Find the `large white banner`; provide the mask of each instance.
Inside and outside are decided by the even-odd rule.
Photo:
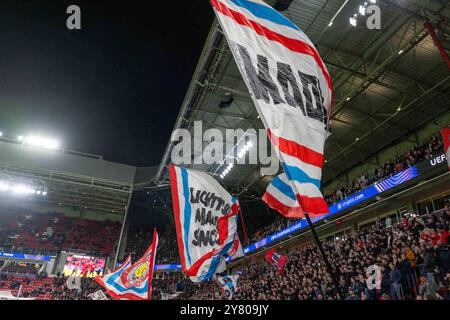
[[[213,178],[209,174],[171,165],[170,170],[172,193],[172,198],[180,257],[183,271],[195,282],[211,279],[216,274],[225,270],[225,260],[227,256],[236,256],[242,254],[241,248],[237,232],[238,214],[239,208],[237,200],[231,195]]]
[[[300,206],[300,210],[291,210],[292,216],[302,218],[304,210],[314,216],[328,213],[328,207],[320,191],[320,184],[322,172],[324,144],[329,134],[328,123],[332,102],[332,87],[330,77],[324,64],[313,44],[299,28],[285,17],[261,0],[210,0],[226,37],[239,69],[254,101],[255,105],[281,161],[290,186]],[[271,207],[280,207],[278,203]]]

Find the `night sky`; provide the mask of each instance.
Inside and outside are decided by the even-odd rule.
[[[139,166],[158,165],[165,148],[214,17],[209,1],[205,0],[175,1],[107,1],[91,0],[87,1],[37,0],[32,1],[0,0],[0,131],[9,136],[26,135],[31,133],[57,137],[65,149],[103,155],[106,160]],[[71,31],[66,28],[66,8],[72,4],[80,5],[82,12],[82,30]]]

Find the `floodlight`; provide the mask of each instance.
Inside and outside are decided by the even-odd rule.
[[[0,182],[0,191],[8,191],[10,190],[10,186],[7,182],[1,181]]]
[[[59,145],[59,144],[56,140],[37,136],[26,136],[28,137],[23,138],[23,142],[26,146],[27,145],[44,148],[49,149],[58,149]]]
[[[11,191],[16,194],[30,194],[34,192],[34,189],[30,188],[29,186],[22,184],[17,184],[12,186]]]

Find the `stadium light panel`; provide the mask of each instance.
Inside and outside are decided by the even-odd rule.
[[[10,190],[10,186],[7,182],[1,181],[0,182],[0,191],[8,191]]]
[[[59,144],[56,140],[37,136],[28,136],[24,138],[23,139],[23,144],[42,148],[55,150],[59,148]]]
[[[35,192],[35,190],[28,186],[23,184],[16,184],[11,187],[11,191],[15,194],[23,195],[27,194],[31,194]]]

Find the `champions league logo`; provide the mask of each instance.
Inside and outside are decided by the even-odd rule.
[[[148,276],[149,272],[149,263],[146,261],[142,263],[128,269],[124,271],[122,275],[121,274],[121,279],[126,288],[134,287],[138,287],[144,282],[145,282]]]

